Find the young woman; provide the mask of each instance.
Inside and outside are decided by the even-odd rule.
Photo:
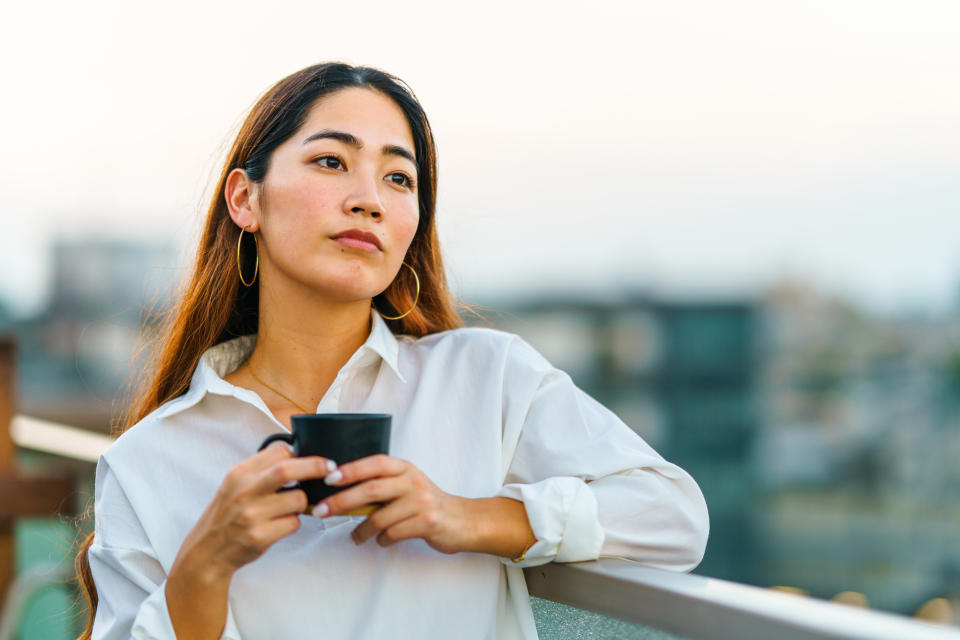
[[[612,556],[685,572],[701,561],[709,525],[702,494],[688,474],[663,459],[612,413],[592,399],[517,336],[489,329],[463,328],[445,281],[434,220],[437,177],[435,148],[428,120],[411,91],[396,78],[376,69],[330,63],[308,67],[278,82],[253,106],[228,156],[209,210],[190,283],[172,313],[148,386],[127,421],[128,428],[99,460],[96,477],[95,529],[77,556],[78,571],[93,612],[83,638],[273,639],[288,638],[537,638],[522,567]],[[265,436],[289,428],[291,414],[315,412],[379,412],[393,414],[391,453],[342,464],[316,457],[295,458],[283,444],[256,451]],[[275,491],[290,481],[323,477],[332,484],[353,486],[309,509],[304,491]],[[341,515],[373,502],[385,505],[366,517]]]

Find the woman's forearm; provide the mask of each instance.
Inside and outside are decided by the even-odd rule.
[[[515,499],[503,497],[470,499],[468,503],[472,518],[474,534],[470,548],[464,550],[480,553],[486,553],[506,558],[516,558],[528,548],[535,539],[528,520],[524,503]]]
[[[165,593],[168,610],[177,640],[217,640],[223,632],[227,615],[228,593],[231,575],[216,571],[212,568],[184,562],[180,564],[175,564],[167,578]]]

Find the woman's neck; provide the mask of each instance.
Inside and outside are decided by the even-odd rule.
[[[261,300],[257,342],[248,362],[257,377],[312,412],[343,366],[368,337],[370,332],[370,300],[345,303],[324,303],[315,300],[298,304],[270,305]],[[281,405],[283,401],[274,397],[274,402],[268,401],[268,405]]]

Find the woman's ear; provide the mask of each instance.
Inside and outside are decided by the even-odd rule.
[[[224,196],[231,218],[239,227],[252,233],[259,229],[259,210],[255,193],[257,186],[248,177],[243,169],[235,168],[228,174],[225,185]]]

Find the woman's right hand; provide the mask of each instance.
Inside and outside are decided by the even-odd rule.
[[[183,557],[230,574],[259,557],[276,541],[297,531],[299,527],[299,515],[309,507],[305,492],[300,489],[276,491],[290,482],[323,477],[335,468],[335,464],[320,456],[295,457],[286,446],[272,445],[237,464],[227,473],[216,494],[184,541],[174,565]]]

